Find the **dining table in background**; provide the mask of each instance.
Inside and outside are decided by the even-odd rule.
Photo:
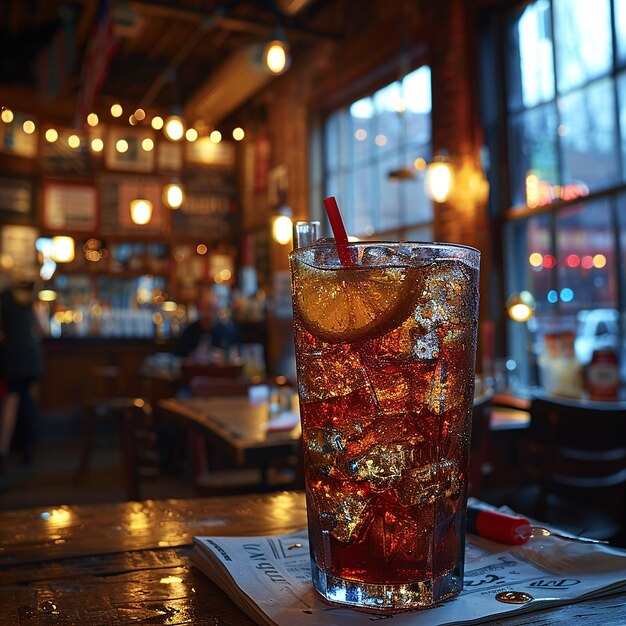
[[[222,451],[237,465],[255,465],[261,469],[261,485],[267,486],[267,475],[269,463],[275,459],[282,459],[294,454],[300,454],[301,432],[298,414],[279,414],[271,418],[268,402],[251,402],[247,394],[241,396],[174,398],[157,401],[157,410],[160,417],[175,419],[184,428],[207,437],[208,441]],[[194,446],[193,453],[196,457],[196,472],[207,472],[210,459],[203,458],[202,442]]]
[[[0,513],[0,622],[3,626],[65,624],[94,626],[132,623],[205,626],[226,625],[246,626],[254,624],[214,583],[191,564],[192,536],[250,536],[289,533],[306,527],[305,498],[303,492],[277,492],[269,494],[182,500],[132,502],[110,504],[42,507]],[[550,626],[558,624],[626,624],[626,593],[613,595],[491,622],[500,626]]]

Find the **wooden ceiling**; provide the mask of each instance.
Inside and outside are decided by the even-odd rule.
[[[117,43],[96,107],[102,109],[115,100],[166,112],[177,106],[183,107],[212,76],[220,75],[220,68],[239,51],[272,38],[278,26],[284,30],[295,58],[299,50],[323,40],[341,38],[340,24],[325,30],[319,29],[319,16],[332,0],[110,0]],[[98,0],[1,0],[0,5],[0,105],[9,98],[13,106],[30,106],[36,114],[71,119],[74,113],[80,81],[80,68],[98,15]],[[62,29],[70,29],[72,41],[73,69],[59,79],[56,92],[43,99],[38,88],[37,61]],[[247,80],[245,74],[238,76],[236,66],[226,79],[234,82]]]

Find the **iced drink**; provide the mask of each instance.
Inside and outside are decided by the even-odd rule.
[[[298,381],[303,438],[309,532],[312,555],[313,585],[326,600],[386,611],[426,607],[458,594],[462,588],[467,471],[473,395],[478,305],[479,252],[473,248],[444,244],[353,243],[339,261],[334,240],[324,240],[293,251],[290,256]]]

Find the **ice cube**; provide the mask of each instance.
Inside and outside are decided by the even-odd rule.
[[[304,402],[316,402],[339,396],[346,396],[361,387],[367,385],[367,379],[358,354],[343,346],[336,346],[308,354],[298,362],[298,377],[300,400]]]
[[[335,463],[338,454],[344,449],[345,443],[344,437],[338,430],[331,428],[311,428],[303,431],[304,452],[307,460],[307,465],[312,472],[327,475],[336,475],[338,472]]]
[[[361,261],[362,265],[378,267],[408,267],[412,265],[410,255],[410,251],[405,248],[382,246],[369,246],[363,249]]]
[[[413,349],[413,355],[416,360],[421,360],[430,361],[438,359],[440,352],[440,337],[439,333],[435,328],[429,332],[423,335],[415,337]]]
[[[404,414],[395,416],[380,416],[363,434],[360,438],[349,443],[343,456],[338,461],[343,472],[348,479],[355,481],[367,481],[373,491],[384,491],[400,479],[404,473],[414,466],[423,462],[422,456],[425,452],[425,440],[417,427],[413,418]]]
[[[412,469],[404,473],[402,477],[394,486],[394,491],[401,505],[408,507],[430,503],[434,503],[437,499],[443,496],[450,497],[460,492],[460,484],[456,466],[452,461],[444,459],[440,461]]]
[[[435,509],[433,505],[426,505],[409,509],[384,503],[374,508],[374,518],[370,526],[369,539],[375,551],[387,558],[393,558],[398,566],[402,561],[414,563],[419,562],[425,564],[419,568],[427,571],[431,569],[433,561],[435,522]]]
[[[349,543],[357,539],[359,533],[371,515],[368,505],[372,501],[372,496],[364,485],[355,485],[348,482],[325,478],[309,484],[310,492],[317,515],[317,522],[320,533],[329,532],[338,542]]]

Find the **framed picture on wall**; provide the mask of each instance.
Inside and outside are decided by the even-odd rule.
[[[45,181],[43,185],[43,225],[47,228],[57,230],[80,231],[93,231],[97,229],[98,223],[98,195],[96,186],[92,184],[80,183]]]
[[[27,221],[34,218],[34,183],[33,179],[13,176],[8,178],[4,176],[0,178],[0,216],[5,217],[17,218],[21,221]]]
[[[154,171],[155,159],[155,135],[153,130],[148,128],[116,127],[108,127],[105,145],[105,164],[108,169],[147,173]]]

